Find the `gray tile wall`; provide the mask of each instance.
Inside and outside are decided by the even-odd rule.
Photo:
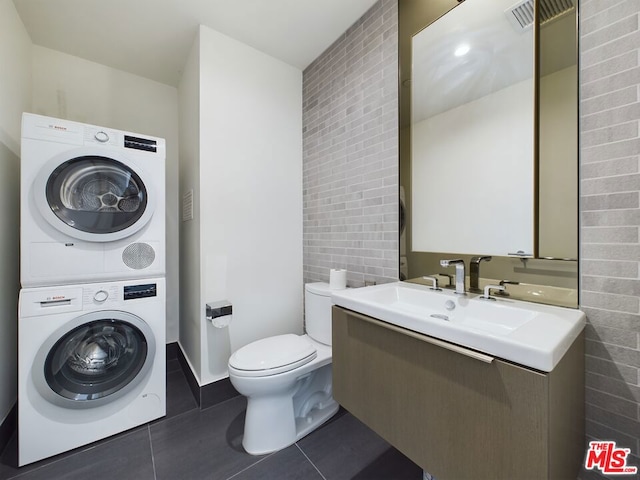
[[[361,286],[367,281],[386,282],[398,279],[398,99],[397,0],[380,0],[356,23],[303,72],[303,102],[304,273],[305,281],[328,281],[330,268],[346,268],[348,272],[348,285]]]
[[[588,317],[586,353],[586,429],[588,440],[614,440],[621,446],[630,448],[635,456],[632,462],[637,466],[640,452],[640,282],[639,278],[640,242],[640,171],[639,167],[640,71],[639,61],[640,43],[639,17],[640,0],[581,0],[580,5],[580,70],[581,236],[581,304]],[[583,474],[583,478],[602,478],[593,472]]]

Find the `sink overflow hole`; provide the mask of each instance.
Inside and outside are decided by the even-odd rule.
[[[441,314],[431,314],[430,316],[434,318],[437,318],[442,320],[449,321],[449,317],[447,315]]]

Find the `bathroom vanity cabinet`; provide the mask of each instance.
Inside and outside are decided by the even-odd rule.
[[[585,453],[584,426],[584,338],[582,333],[551,372],[542,372],[468,350],[334,305],[332,318],[333,338],[333,395],[339,403],[408,457],[439,480],[486,479],[576,479]]]

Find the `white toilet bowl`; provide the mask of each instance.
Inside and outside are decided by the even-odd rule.
[[[258,455],[273,452],[289,446],[315,429],[334,415],[340,407],[332,396],[331,346],[315,340],[310,336],[319,311],[322,315],[322,339],[330,338],[330,292],[327,284],[311,284],[306,286],[306,310],[308,335],[280,335],[256,341],[241,348],[232,355],[229,361],[229,379],[238,392],[247,397],[247,406],[243,442],[243,446],[248,453]],[[311,302],[313,311],[308,310]]]

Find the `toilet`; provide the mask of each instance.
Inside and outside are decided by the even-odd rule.
[[[305,335],[288,334],[270,337],[253,342],[232,353],[228,364],[230,381],[239,393],[247,397],[243,447],[249,454],[260,455],[270,453],[285,448],[311,432],[330,418],[338,411],[339,405],[332,397],[331,300],[331,291],[327,283],[311,283],[305,285]]]

